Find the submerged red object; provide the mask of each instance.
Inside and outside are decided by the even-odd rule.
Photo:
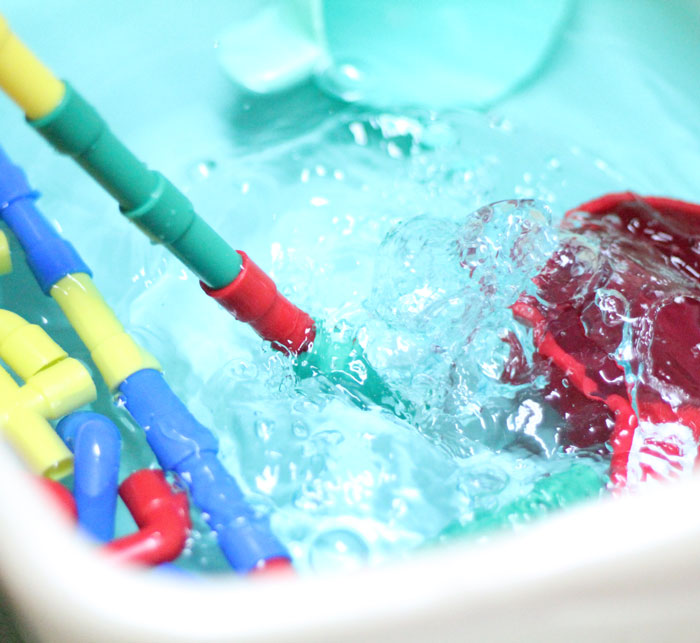
[[[532,326],[538,361],[548,372],[547,399],[568,422],[560,438],[565,446],[590,447],[608,442],[612,446],[611,481],[615,487],[635,486],[651,479],[669,479],[693,472],[700,442],[700,230],[700,205],[664,198],[639,196],[630,192],[603,196],[567,213],[562,227],[571,233],[535,280],[538,297],[522,296],[513,307],[514,316]]]
[[[120,485],[119,492],[120,496],[130,511],[139,529],[136,533],[115,540],[105,545],[105,549],[113,554],[118,560],[147,565],[155,565],[173,560],[179,556],[185,544],[191,525],[187,495],[182,491],[174,492],[161,470],[145,469],[132,474]]]
[[[70,491],[58,481],[44,477],[38,476],[36,479],[41,486],[45,489],[62,512],[71,522],[76,522],[78,518],[78,513],[76,503],[74,498]]]

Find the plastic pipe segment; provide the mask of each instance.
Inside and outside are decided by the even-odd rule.
[[[131,475],[122,483],[119,492],[132,515],[139,529],[136,533],[109,542],[104,547],[116,560],[147,565],[157,565],[176,559],[184,547],[191,525],[186,494],[182,492],[174,492],[166,481],[162,471],[150,470],[142,470]],[[38,478],[39,483],[69,520],[81,523],[80,514],[80,500],[72,495],[68,489],[56,481],[45,478]],[[187,573],[173,566],[173,571]]]
[[[306,350],[314,340],[315,332],[314,322],[311,317],[293,304],[278,291],[274,281],[251,260],[246,253],[239,251],[241,259],[241,269],[238,275],[231,283],[220,289],[214,289],[200,283],[205,292],[216,300],[239,320],[247,323],[264,339],[271,342],[274,348],[296,355]]]
[[[496,511],[477,511],[472,520],[464,525],[456,521],[449,525],[440,533],[439,537],[476,536],[495,529],[523,524],[542,517],[552,511],[568,507],[597,496],[605,488],[605,480],[592,468],[583,464],[574,464],[568,470],[550,475],[539,479],[528,494],[508,504]]]
[[[92,358],[110,390],[115,391],[121,382],[132,374],[144,368],[160,368],[158,361],[132,339],[102,297],[89,275],[78,273],[68,275],[59,280],[50,290],[50,295],[58,304],[79,336],[90,352]]]
[[[132,474],[122,484],[119,489],[119,494],[131,513],[139,529],[136,533],[113,541],[105,546],[105,550],[113,554],[118,560],[149,565],[155,565],[173,560],[179,556],[185,544],[191,525],[188,508],[187,495],[183,492],[173,492],[162,471],[146,469]]]
[[[196,214],[190,201],[161,174],[146,167],[117,139],[97,112],[70,85],[59,80],[10,32],[7,22],[0,17],[0,84],[8,94],[24,111],[31,125],[59,151],[71,156],[118,201],[121,212],[141,229],[155,242],[163,244],[201,278],[205,291],[235,314],[242,305],[248,312],[254,309],[256,316],[246,320],[266,339],[279,349],[297,352],[304,349],[313,338],[313,322],[308,316],[279,294],[270,279],[253,262],[243,285],[233,286],[242,268],[241,256],[226,243],[209,225]],[[251,295],[257,300],[251,304],[240,302],[240,294]],[[257,295],[256,287],[262,288],[263,301]]]
[[[35,203],[40,194],[30,187],[21,169],[12,163],[0,147],[0,215],[19,239],[26,255],[27,262],[43,291],[55,298],[91,352],[92,357],[110,389],[115,390],[124,379],[136,371],[147,368],[159,368],[157,361],[132,341],[104,301],[92,282],[89,269],[76,251],[40,214]],[[281,295],[273,281],[241,251],[241,271],[232,283],[221,289],[213,290],[202,284],[205,290],[238,318],[254,327],[257,332],[279,349],[293,354],[301,353],[295,367],[300,378],[324,374],[337,384],[391,410],[401,416],[410,416],[410,408],[390,390],[365,357],[361,347],[353,338],[328,332]]]
[[[375,374],[355,343],[343,346],[327,333],[317,339],[313,319],[280,294],[271,278],[245,255],[235,251],[197,215],[188,199],[160,174],[145,167],[113,134],[99,115],[70,85],[61,83],[10,34],[7,22],[0,26],[6,36],[0,40],[0,83],[25,112],[32,126],[60,151],[71,156],[119,201],[121,211],[155,241],[165,245],[201,278],[204,290],[237,318],[248,323],[278,350],[296,354],[308,351],[315,342],[313,353],[307,361],[313,368],[301,368],[299,374],[326,373],[312,366],[327,363],[339,354],[353,354],[352,362],[373,375],[359,382],[362,396],[393,409],[398,405],[387,401],[395,398]],[[52,97],[40,101],[41,110],[36,104],[28,105],[34,91]],[[345,381],[353,388],[358,389],[358,381]],[[111,389],[117,384],[115,376],[109,380]],[[54,91],[58,83],[64,91]]]
[[[0,275],[9,274],[12,270],[12,266],[10,249],[8,239],[4,232],[0,231]]]
[[[89,274],[89,270],[72,246],[64,241],[52,226],[42,218],[37,218],[32,215],[36,210],[34,203],[40,194],[30,188],[21,169],[12,163],[0,147],[0,215],[19,240],[25,253],[26,260],[44,293],[47,295],[52,285],[62,277],[73,272],[83,272]]]
[[[56,107],[62,99],[64,92],[63,85],[32,53],[11,31],[6,20],[0,14],[0,76],[3,88],[10,96],[25,112],[28,118],[33,119],[44,115]]]
[[[266,561],[276,559],[290,560],[287,552],[271,532],[266,518],[257,516],[244,500],[235,480],[217,460],[218,443],[214,435],[193,417],[158,372],[155,360],[144,353],[126,333],[89,278],[89,270],[77,253],[43,218],[34,203],[37,196],[28,185],[22,172],[0,150],[0,204],[10,202],[0,213],[16,234],[24,250],[36,258],[29,266],[45,292],[51,294],[61,306],[78,334],[90,350],[109,388],[118,388],[124,397],[127,409],[144,429],[149,443],[163,468],[179,472],[211,527],[216,531],[219,544],[234,568],[241,572],[265,567]],[[42,254],[43,250],[53,253],[47,257]]]
[[[78,512],[75,499],[69,490],[59,482],[48,478],[40,476],[36,478],[37,482],[50,496],[54,502],[64,515],[72,522],[78,521]]]
[[[63,418],[56,427],[58,433],[74,454],[74,481],[73,486],[79,524],[98,541],[107,542],[113,539],[118,488],[118,481],[121,441],[119,430],[113,422],[101,414],[83,411],[73,413]]]
[[[143,368],[159,368],[158,361],[134,342],[102,298],[91,279],[90,271],[71,244],[64,240],[37,210],[35,203],[40,194],[30,188],[21,169],[13,164],[0,148],[0,216],[17,237],[25,253],[28,265],[45,294],[52,294],[87,346],[96,366],[112,391],[129,375]]]
[[[230,475],[217,457],[218,442],[215,436],[195,419],[168,386],[161,373],[154,370],[145,370],[135,374],[122,383],[120,389],[126,409],[144,429],[149,443],[164,469],[177,472],[182,480],[189,486],[192,499],[203,513],[209,525],[216,533],[219,546],[233,567],[239,572],[249,572],[266,565],[265,561],[278,558],[289,560],[288,552],[272,533],[267,517],[258,515],[246,501],[235,479]]]
[[[70,357],[39,327],[28,323],[21,317],[9,311],[0,310],[0,357],[25,383],[20,387],[4,369],[0,369],[0,424],[7,438],[35,472],[58,479],[72,472],[72,455],[47,420],[57,419],[96,398],[96,389],[88,371],[81,363]]]

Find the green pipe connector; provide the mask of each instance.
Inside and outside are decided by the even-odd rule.
[[[410,419],[413,415],[413,406],[401,398],[384,380],[376,371],[367,359],[361,346],[349,328],[336,328],[330,331],[324,327],[322,323],[316,322],[316,334],[311,348],[297,356],[294,363],[294,369],[297,375],[301,379],[323,375],[331,385],[343,389],[359,407],[366,408],[369,402],[379,405],[403,419]]]
[[[118,201],[121,212],[155,242],[164,245],[212,289],[220,289],[232,283],[240,273],[242,264],[241,255],[230,247],[209,225],[196,214],[190,201],[160,173],[149,169],[132,154],[111,131],[97,112],[69,83],[65,83],[65,95],[57,107],[47,116],[27,121],[58,151],[72,157],[110,194]],[[370,401],[404,418],[412,417],[412,408],[387,385],[367,360],[358,342],[346,331],[329,333],[318,324],[313,349],[300,355],[294,367],[300,377],[312,377],[323,374],[332,386],[343,388],[359,406],[365,408]]]
[[[444,528],[437,537],[438,541],[449,539],[480,536],[490,531],[524,524],[543,517],[553,511],[568,507],[599,495],[606,483],[592,467],[581,464],[575,464],[569,469],[560,473],[552,474],[537,481],[530,493],[514,501],[495,512],[477,511],[471,521],[463,524],[458,521],[454,521]]]
[[[66,89],[63,101],[46,117],[28,121],[56,150],[72,157],[111,195],[118,201],[121,212],[157,243],[163,244],[209,286],[216,289],[224,287],[233,281],[241,270],[241,256],[232,248],[203,220],[196,214],[190,201],[160,173],[149,169],[114,135],[95,109],[72,88],[69,83],[65,83]]]

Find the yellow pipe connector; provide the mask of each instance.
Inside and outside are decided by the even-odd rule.
[[[20,387],[6,370],[0,367],[0,426],[8,440],[33,471],[57,480],[72,472],[72,455],[48,421],[59,418],[96,399],[96,389],[89,372],[79,361],[69,357],[40,327],[7,310],[0,310],[0,357],[25,383]]]
[[[72,326],[90,352],[94,362],[111,391],[116,390],[121,383],[134,373],[144,369],[160,370],[160,365],[154,357],[142,348],[129,336],[88,275],[84,273],[74,273],[59,280],[51,289],[50,295],[59,305]]]

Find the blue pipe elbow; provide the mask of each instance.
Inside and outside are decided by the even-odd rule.
[[[170,388],[160,372],[145,368],[126,379],[119,387],[126,408],[145,432],[147,440],[163,469],[176,472],[188,487],[193,503],[200,509],[208,524],[217,535],[218,544],[233,568],[242,573],[251,571],[264,561],[273,558],[289,558],[289,554],[271,531],[267,517],[258,515],[246,501],[236,481],[217,458],[218,442],[212,432],[197,421]]]
[[[37,209],[34,202],[40,195],[30,187],[22,170],[11,162],[0,147],[0,216],[16,236],[24,250],[28,264],[43,292],[48,295],[53,285],[68,274],[77,273],[91,274],[89,269],[72,245],[61,236]]]
[[[118,480],[121,440],[119,432],[113,422],[104,416],[93,412],[74,412],[61,420],[56,427],[58,433],[74,454],[74,495],[77,507],[79,524],[96,539],[103,542],[111,541],[114,537],[115,517],[118,489]]]

